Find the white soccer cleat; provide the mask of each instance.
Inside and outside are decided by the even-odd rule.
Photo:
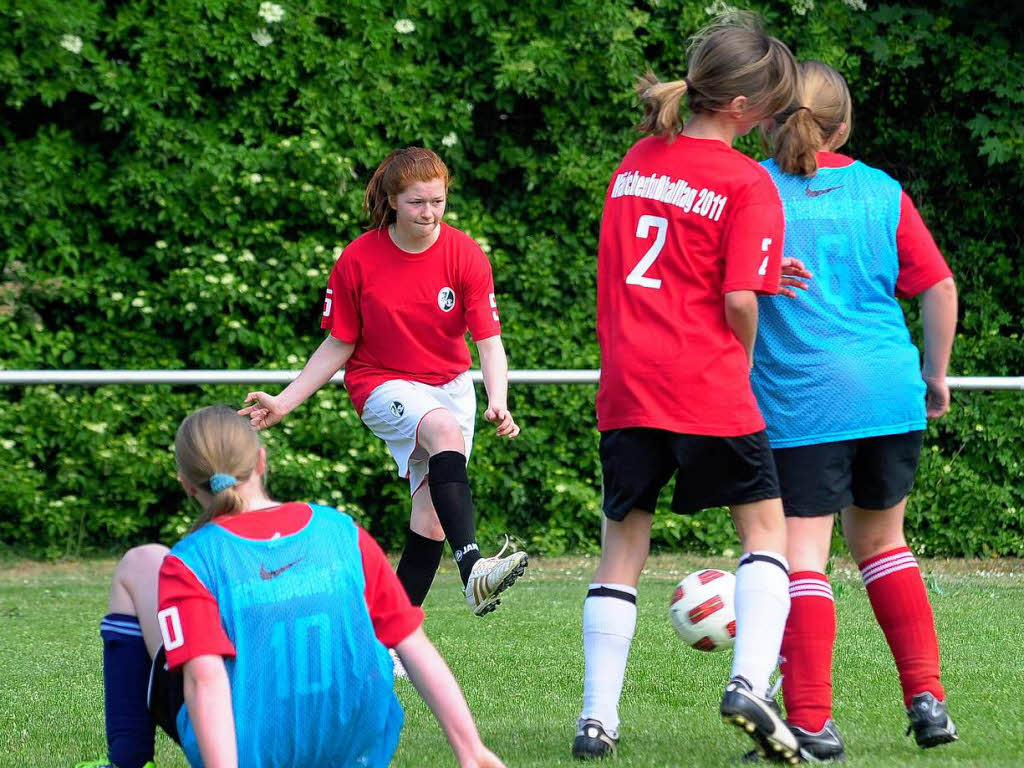
[[[408,679],[408,674],[400,658],[394,649],[388,649],[393,662],[393,675],[394,679]]]
[[[524,572],[528,563],[528,555],[524,552],[514,552],[506,557],[501,557],[510,544],[507,535],[505,543],[497,555],[487,558],[481,558],[474,565],[464,591],[468,603],[475,615],[481,616],[495,609],[499,603],[499,594],[514,583]]]

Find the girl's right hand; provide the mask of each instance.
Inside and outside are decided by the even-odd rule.
[[[255,391],[247,394],[244,402],[247,406],[236,412],[241,416],[248,416],[253,429],[259,430],[268,428],[280,422],[287,413],[279,402],[279,398],[270,395],[262,391]],[[248,405],[252,401],[256,401],[252,405]]]

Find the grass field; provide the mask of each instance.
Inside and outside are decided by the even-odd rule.
[[[935,610],[943,659],[944,679],[962,741],[924,753],[904,734],[906,722],[894,667],[856,572],[848,562],[838,561],[833,574],[839,626],[835,674],[835,715],[846,741],[850,766],[1024,766],[1024,563],[1004,561],[923,561]],[[428,602],[426,628],[462,684],[485,741],[511,766],[572,766],[569,748],[582,693],[581,604],[594,561],[577,558],[535,562],[498,611],[480,620],[470,615],[461,599],[453,568],[440,574]],[[99,620],[105,609],[111,560],[48,565],[23,562],[0,566],[0,752],[4,764],[24,768],[58,768],[105,755]],[[672,586],[685,572],[707,565],[731,567],[726,561],[664,555],[653,558],[640,590],[638,624],[621,710],[623,722],[619,766],[734,766],[749,743],[718,720],[717,706],[728,671],[729,654],[702,654],[684,647],[673,634],[666,609]],[[455,765],[437,724],[407,681],[396,684],[408,717],[394,765],[407,767]],[[158,737],[157,764],[162,768],[184,768],[186,764],[178,749],[162,734]]]

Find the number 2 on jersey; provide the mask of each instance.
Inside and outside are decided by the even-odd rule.
[[[642,215],[639,219],[635,237],[645,240],[649,238],[651,228],[656,228],[656,234],[654,242],[626,278],[626,283],[652,289],[659,289],[662,282],[660,278],[646,277],[646,273],[654,263],[658,257],[665,244],[667,234],[668,220],[664,217],[649,215]]]

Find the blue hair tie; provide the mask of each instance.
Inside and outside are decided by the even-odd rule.
[[[218,473],[210,476],[209,484],[212,492],[216,494],[237,484],[237,480],[233,475]]]

